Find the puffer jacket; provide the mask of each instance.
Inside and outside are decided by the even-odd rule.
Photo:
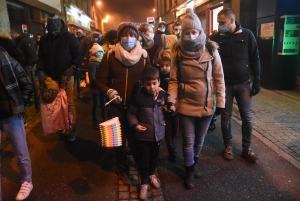
[[[202,56],[198,60],[192,59],[188,59],[178,54],[179,49],[177,44],[172,50],[172,55],[170,77],[168,87],[168,102],[174,103],[178,112],[184,115],[198,117],[213,115],[214,93],[214,89],[216,89],[216,107],[225,108],[225,88],[222,64],[218,51],[216,49],[216,43],[210,42],[213,52],[213,56],[209,54],[208,50],[206,49]]]
[[[78,40],[73,33],[67,31],[67,27],[61,19],[63,26],[57,36],[54,36],[50,34],[44,35],[41,37],[38,56],[37,69],[39,71],[44,71],[45,74],[49,76],[54,80],[60,80],[61,76],[65,71],[67,69],[72,65],[79,69],[83,60],[83,53],[80,47]]]
[[[233,85],[241,83],[250,80],[251,75],[252,73],[254,77],[254,81],[260,81],[260,61],[258,49],[256,40],[253,34],[250,30],[244,28],[236,22],[236,31],[232,34],[222,34],[218,32],[210,37],[210,39],[218,43],[220,47],[219,51],[222,62],[224,73],[224,77],[226,85]]]
[[[19,63],[14,60],[12,60],[11,65],[13,69],[22,95],[22,99],[24,103],[24,105],[27,105],[33,93],[33,85],[31,81],[30,81],[22,67],[19,64]],[[13,114],[11,106],[9,99],[10,98],[3,84],[0,79],[0,119],[7,118],[8,118],[14,115]]]
[[[144,141],[155,141],[157,142],[163,138],[165,134],[165,126],[163,106],[166,102],[166,94],[161,88],[157,98],[155,101],[153,94],[149,94],[143,87],[140,92],[132,97],[132,101],[129,107],[127,112],[127,116],[130,126],[130,127],[134,127],[139,124],[147,128],[143,133],[135,131],[136,139]]]

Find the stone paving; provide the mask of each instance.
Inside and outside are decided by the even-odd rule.
[[[253,98],[253,108],[254,120],[253,135],[263,142],[282,157],[286,159],[296,167],[300,170],[300,99],[297,97],[291,97],[287,95],[282,91],[279,93],[275,91],[264,89],[262,88],[259,94]],[[234,104],[233,120],[237,121],[241,126],[241,120],[238,113],[238,108],[236,104]]]

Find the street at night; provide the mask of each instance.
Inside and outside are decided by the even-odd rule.
[[[208,132],[198,164],[202,177],[195,179],[195,188],[191,190],[185,189],[183,183],[184,174],[183,159],[181,148],[181,137],[177,136],[175,141],[178,159],[176,163],[168,162],[168,153],[164,143],[160,149],[159,162],[157,173],[162,183],[161,189],[148,192],[149,200],[168,200],[172,201],[193,200],[300,200],[299,187],[300,183],[299,170],[299,160],[297,168],[279,154],[266,145],[266,141],[253,136],[252,147],[261,159],[255,164],[249,163],[239,156],[241,152],[241,128],[239,124],[233,121],[234,155],[234,161],[225,161],[222,156],[223,147],[220,126],[220,120],[218,116],[215,130]],[[100,146],[100,132],[92,129],[91,116],[92,102],[88,87],[83,90],[84,100],[75,100],[78,117],[77,138],[74,142],[66,142],[56,134],[43,136],[40,114],[34,111],[34,106],[27,107],[30,114],[28,125],[26,128],[28,145],[32,162],[33,172],[33,183],[34,187],[31,194],[26,200],[39,201],[63,201],[67,200],[90,201],[138,200],[137,193],[138,184],[134,175],[138,175],[132,167],[132,186],[123,185],[115,173],[115,161],[113,152]],[[4,141],[2,155],[2,181],[3,201],[12,201],[19,188],[19,172],[11,145]],[[299,111],[299,100],[264,89],[254,102],[254,111],[261,106],[259,103],[281,95],[282,105],[294,103],[293,107],[298,108],[295,112]],[[299,140],[300,133],[298,124],[284,126],[282,122],[282,129],[294,128],[298,133],[294,138]],[[299,113],[296,118],[300,118]]]

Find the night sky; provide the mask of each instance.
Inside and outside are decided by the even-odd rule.
[[[104,23],[104,30],[107,31],[111,29],[117,29],[118,24],[119,24],[126,21],[133,22],[146,22],[146,18],[149,17],[154,17],[154,11],[153,13],[154,4],[154,0],[101,0],[102,4],[101,5],[101,10],[103,11],[104,15],[104,16],[109,15],[110,17],[108,21],[108,23]]]

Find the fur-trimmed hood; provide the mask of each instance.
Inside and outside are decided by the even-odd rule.
[[[0,32],[0,38],[11,39],[12,39],[10,35],[6,34],[7,33]]]

